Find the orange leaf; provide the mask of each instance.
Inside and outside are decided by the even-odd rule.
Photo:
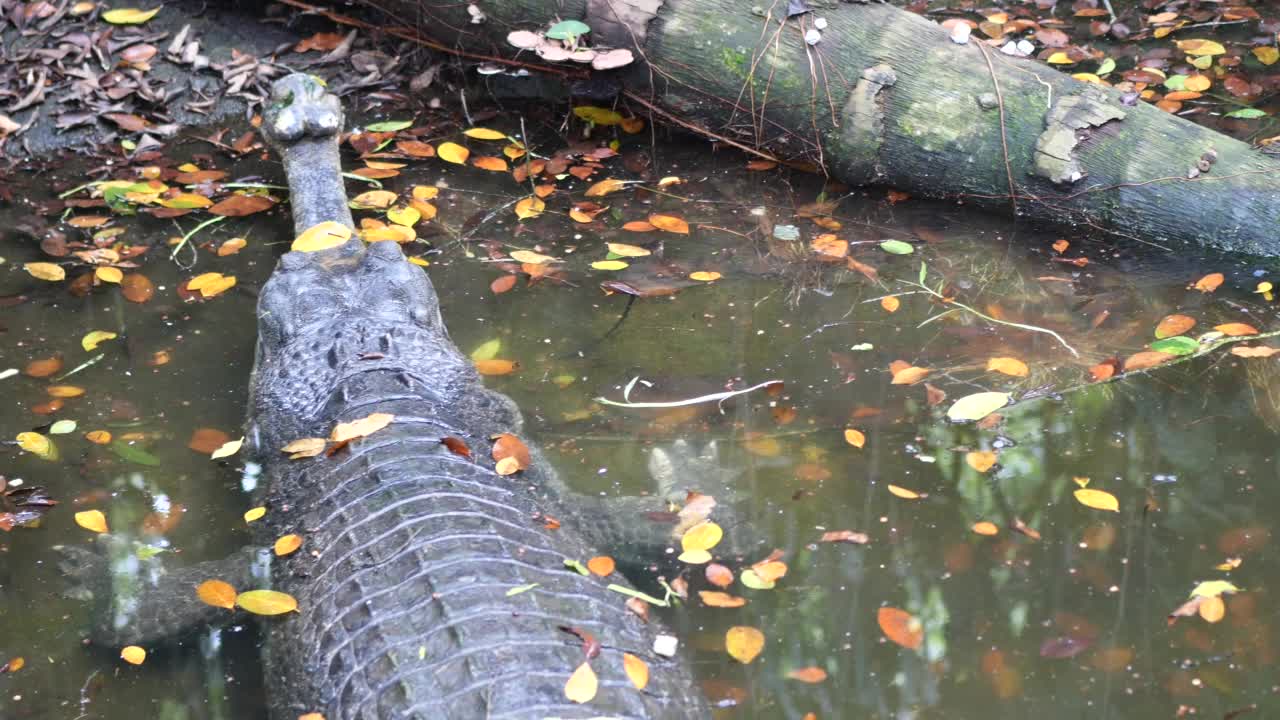
[[[598,576],[603,577],[607,576],[614,572],[616,565],[614,560],[608,556],[594,556],[587,563],[587,568],[593,573]]]
[[[1201,278],[1195,282],[1193,288],[1204,293],[1209,293],[1214,291],[1224,282],[1224,275],[1221,273],[1211,273]]]
[[[1250,358],[1267,358],[1280,352],[1280,349],[1268,346],[1235,346],[1230,349],[1231,354],[1241,357]]]
[[[513,274],[509,274],[499,277],[490,283],[490,289],[495,294],[501,294],[509,291],[517,284],[517,276]]]
[[[194,451],[200,454],[209,455],[231,440],[228,434],[218,429],[205,427],[196,429],[189,440],[187,446]]]
[[[470,449],[466,442],[460,438],[451,436],[441,437],[440,442],[451,452],[456,455],[466,458],[471,458],[472,454]]]
[[[1116,365],[1111,362],[1096,364],[1089,369],[1089,373],[1093,381],[1100,382],[1111,378],[1115,373],[1116,369]]]
[[[274,544],[274,551],[275,555],[283,557],[291,554],[299,549],[303,543],[303,539],[298,534],[287,534],[277,539]]]
[[[869,541],[869,536],[865,533],[861,533],[848,530],[841,530],[837,531],[825,531],[818,541],[829,543],[842,542],[851,544],[866,545]]]
[[[992,468],[995,464],[997,460],[997,454],[991,451],[972,451],[967,453],[965,457],[967,464],[978,472],[983,473]]]
[[[146,650],[136,645],[125,646],[121,651],[120,656],[125,662],[134,665],[142,665],[146,658]]]
[[[860,448],[864,447],[866,438],[864,433],[856,429],[850,428],[846,428],[844,431],[844,437],[847,443],[855,447]]]
[[[729,655],[743,664],[748,664],[754,660],[763,649],[765,642],[765,636],[761,631],[753,627],[745,626],[731,627],[726,633],[725,640],[726,649]]]
[[[637,690],[644,690],[649,680],[649,667],[641,658],[629,653],[624,653],[623,658],[624,669],[629,679]]]
[[[234,609],[237,593],[231,585],[223,581],[214,579],[202,582],[196,589],[197,598],[211,606],[224,608],[230,610]]]
[[[725,566],[717,563],[709,563],[704,570],[707,581],[716,586],[724,588],[730,586],[734,580],[733,572]]]
[[[604,196],[623,189],[626,187],[626,182],[611,178],[607,178],[594,184],[585,191],[585,197],[593,197]]]
[[[899,385],[910,385],[920,382],[932,372],[928,369],[909,365],[893,372],[893,378],[890,384]]]
[[[63,367],[63,362],[61,356],[52,356],[54,357],[33,360],[28,363],[24,371],[25,374],[31,377],[40,378],[48,377],[57,373]]]
[[[999,529],[994,523],[987,521],[979,521],[972,526],[972,531],[980,535],[989,536],[998,535]]]
[[[649,232],[657,229],[652,224],[646,221],[631,221],[622,226],[622,230],[633,232]]]
[[[121,293],[128,301],[141,304],[150,300],[154,294],[155,288],[151,281],[144,275],[133,273],[124,276],[120,283]]]
[[[470,154],[470,150],[467,148],[458,144],[450,142],[446,142],[439,145],[436,150],[438,155],[441,159],[454,164],[465,164]]]
[[[895,485],[889,484],[887,487],[890,493],[900,498],[911,500],[927,498],[927,494],[923,494],[912,490]]]
[[[1256,328],[1244,323],[1235,322],[1215,326],[1214,329],[1228,336],[1240,336],[1255,335],[1259,332]]]
[[[813,666],[793,670],[787,673],[788,678],[811,684],[819,683],[827,679],[828,675],[824,669]]]
[[[649,216],[648,221],[657,229],[667,232],[679,234],[689,234],[689,227],[686,221],[677,216],[661,214],[654,214]]]
[[[811,243],[810,247],[814,252],[829,258],[837,259],[845,257],[848,253],[849,244],[848,241],[841,239],[831,234],[824,234],[816,236]]]
[[[743,598],[716,591],[699,591],[699,596],[703,603],[709,607],[724,608],[735,608],[744,606],[747,601]]]
[[[508,169],[508,163],[502,158],[491,156],[478,156],[471,159],[471,164],[481,169],[498,172],[506,172]]]
[[[239,217],[257,213],[268,209],[274,206],[275,201],[269,197],[258,195],[238,195],[230,196],[206,209],[209,214],[232,217]]]
[[[1067,240],[1063,239],[1059,239],[1053,243],[1052,248],[1060,254],[1064,252],[1068,248],[1070,244]]]
[[[598,690],[598,679],[596,674],[585,660],[572,674],[564,686],[564,693],[566,698],[577,703],[585,703],[594,699]]]
[[[923,629],[919,620],[909,613],[901,609],[890,607],[880,607],[877,614],[877,620],[880,628],[887,638],[899,645],[909,649],[915,650],[919,648],[923,640]]]
[[[1192,328],[1196,324],[1196,320],[1188,316],[1179,314],[1173,314],[1165,317],[1159,322],[1155,330],[1155,337],[1159,339],[1181,335],[1185,333]]]
[[[1210,623],[1216,623],[1223,619],[1226,610],[1224,602],[1221,596],[1204,597],[1198,607],[1198,613],[1204,620]]]
[[[895,296],[888,296],[881,299],[880,303],[883,309],[890,313],[896,312],[900,306],[900,300]]]
[[[987,370],[1001,373],[1014,377],[1027,377],[1029,373],[1029,369],[1025,363],[1017,358],[1009,357],[995,357],[989,359],[987,365]]]
[[[519,367],[519,363],[515,361],[497,358],[474,361],[478,372],[482,375],[491,376],[497,376],[511,374]]]
[[[1171,354],[1157,351],[1144,351],[1135,354],[1125,359],[1124,364],[1124,369],[1126,372],[1150,368],[1161,364],[1171,359],[1176,356]]]
[[[426,158],[435,157],[436,151],[434,147],[428,143],[416,140],[398,140],[395,146],[398,151],[411,157],[418,158]]]

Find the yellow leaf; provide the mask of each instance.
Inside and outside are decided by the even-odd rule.
[[[511,475],[521,470],[519,461],[514,457],[506,457],[499,460],[495,463],[495,471],[498,475],[506,477]]]
[[[1209,77],[1202,75],[1195,75],[1187,78],[1184,84],[1185,90],[1193,92],[1202,92],[1210,88],[1212,83]]]
[[[682,553],[676,558],[682,562],[693,565],[699,565],[709,563],[713,558],[709,551],[705,550],[697,549],[695,550],[687,550]]]
[[[350,201],[350,205],[354,208],[359,209],[376,209],[380,210],[388,208],[396,201],[397,197],[396,193],[385,190],[371,190],[358,195]]]
[[[865,434],[859,430],[851,428],[846,428],[844,431],[844,437],[846,442],[851,445],[858,448],[864,447],[866,439]]]
[[[1214,581],[1205,581],[1198,584],[1192,591],[1190,597],[1215,597],[1225,594],[1234,594],[1239,592],[1239,588],[1229,581],[1219,580]]]
[[[744,664],[749,664],[759,655],[765,645],[765,636],[761,631],[753,627],[745,626],[735,626],[726,631],[725,644],[728,654],[736,660]]]
[[[402,225],[394,224],[361,230],[361,238],[365,241],[370,243],[384,241],[396,242],[400,244],[406,244],[416,239],[416,234],[413,229]]]
[[[602,260],[600,261],[596,261],[591,264],[591,268],[598,270],[615,271],[627,268],[629,264],[620,260]]]
[[[445,142],[437,147],[437,155],[442,159],[448,162],[456,164],[465,164],[470,154],[469,148],[450,142]]]
[[[1215,41],[1204,39],[1188,39],[1175,42],[1177,46],[1182,52],[1192,56],[1209,56],[1225,54],[1227,49],[1221,44]]]
[[[313,252],[339,246],[345,243],[352,236],[352,229],[344,224],[333,221],[326,221],[315,225],[303,231],[292,243],[291,250],[301,252]]]
[[[277,539],[274,544],[274,553],[278,556],[286,556],[291,554],[299,549],[303,543],[303,539],[298,534],[287,534]]]
[[[667,232],[678,234],[689,234],[689,227],[686,221],[679,217],[671,215],[661,214],[653,214],[648,217],[648,222],[658,229]]]
[[[435,186],[429,186],[419,185],[413,187],[411,193],[412,198],[418,200],[427,201],[433,199],[438,196],[439,188]]]
[[[69,398],[78,397],[85,394],[84,388],[70,385],[54,385],[46,388],[46,393],[50,396],[56,398]]]
[[[709,520],[705,520],[687,530],[681,538],[681,546],[684,551],[709,550],[717,545],[723,537],[723,532],[720,526]]]
[[[1225,604],[1223,600],[1220,596],[1206,597],[1198,606],[1198,614],[1207,622],[1212,623],[1216,623],[1223,619],[1225,612]]]
[[[712,282],[721,278],[722,276],[719,272],[713,271],[696,271],[689,274],[689,279],[702,282]]]
[[[323,438],[302,438],[291,442],[282,448],[281,451],[290,454],[290,459],[297,459],[316,456],[324,451],[326,442]]]
[[[1089,488],[1081,488],[1074,491],[1075,498],[1082,504],[1091,508],[1116,512],[1120,512],[1117,498],[1113,495],[1105,491]]]
[[[51,439],[44,435],[36,432],[21,432],[15,438],[19,447],[23,450],[31,453],[42,459],[49,460],[57,460],[59,455],[56,446]]]
[[[998,534],[999,528],[994,523],[987,521],[979,521],[972,526],[972,530],[977,534],[987,536],[993,536]]]
[[[920,499],[926,496],[915,491],[895,485],[889,484],[887,487],[890,493],[901,498],[911,500]]]
[[[642,659],[630,653],[624,653],[623,658],[624,669],[633,686],[638,690],[644,690],[649,680],[649,667]]]
[[[1280,50],[1272,46],[1253,47],[1251,51],[1261,63],[1268,66],[1273,64],[1280,60]]]
[[[485,128],[471,128],[463,132],[467,137],[479,140],[487,140],[491,141],[498,140],[505,140],[507,137],[505,133],[496,130]]]
[[[144,10],[133,8],[122,8],[109,10],[103,13],[101,17],[105,22],[118,25],[126,25],[141,24],[146,22],[152,18],[160,11],[160,6],[149,10]]]
[[[417,209],[413,207],[403,206],[397,206],[390,208],[387,212],[387,219],[392,223],[407,227],[411,227],[418,223],[422,216],[421,212]]]
[[[236,605],[252,614],[269,616],[283,614],[297,610],[297,600],[290,595],[282,592],[270,590],[251,590],[238,595],[236,599]]]
[[[107,522],[104,514],[100,511],[95,509],[75,513],[74,518],[76,524],[83,528],[92,532],[101,533],[105,533],[109,532]]]
[[[97,267],[95,270],[95,278],[101,282],[117,284],[123,279],[123,273],[120,269],[113,267]]]
[[[211,199],[203,195],[192,193],[181,193],[177,195],[159,200],[158,204],[166,208],[181,209],[193,209],[210,207],[214,204]]]
[[[329,439],[334,442],[342,442],[367,436],[388,426],[394,419],[394,415],[387,413],[373,413],[363,418],[336,425],[332,431]]]
[[[983,473],[992,468],[995,464],[997,460],[997,454],[991,451],[972,451],[967,453],[965,458],[968,465],[978,472]]]
[[[64,280],[66,276],[64,268],[56,264],[45,262],[33,262],[24,264],[24,270],[34,277],[46,281],[55,282]]]
[[[1098,84],[1104,84],[1102,80],[1097,74],[1082,72],[1072,74],[1071,77],[1078,80]]]
[[[94,351],[101,343],[118,337],[116,333],[107,331],[95,330],[84,335],[81,341],[82,348],[86,351]]]
[[[988,359],[987,370],[1001,373],[1014,377],[1027,377],[1029,373],[1027,365],[1019,359],[1010,357],[996,357]]]
[[[953,422],[978,421],[1008,404],[1011,397],[1009,393],[995,392],[979,392],[960,398],[947,410],[947,418]]]
[[[540,264],[558,262],[559,259],[533,251],[525,250],[515,250],[510,253],[511,258],[521,263]]]
[[[588,662],[584,661],[570,676],[564,687],[564,693],[566,698],[576,703],[585,703],[591,701],[596,695],[598,688],[598,678]]]
[[[103,445],[109,444],[111,442],[112,436],[109,431],[101,430],[96,430],[85,433],[85,438],[94,444]]]
[[[264,517],[267,511],[265,507],[259,506],[245,512],[243,516],[246,523],[251,523]]]
[[[229,441],[223,444],[211,453],[211,459],[216,460],[231,456],[238,452],[242,445],[244,439],[242,436],[241,439]]]
[[[1047,58],[1046,62],[1050,64],[1073,64],[1074,62],[1067,53],[1059,51],[1052,54]]]
[[[237,593],[231,585],[221,580],[212,579],[202,582],[196,589],[197,597],[206,604],[216,607],[224,608],[229,610],[234,609]]]
[[[621,180],[608,178],[595,183],[585,191],[585,197],[595,197],[604,196],[623,189],[626,187],[626,182]]]
[[[623,117],[617,112],[609,109],[592,106],[579,106],[572,109],[574,113],[579,119],[599,125],[609,126],[621,124]]]
[[[199,292],[202,297],[211,298],[235,286],[236,278],[232,276],[226,276],[216,272],[211,272],[196,276],[187,282],[187,290],[191,292]]]
[[[900,299],[894,296],[888,296],[883,298],[882,298],[880,303],[883,309],[890,313],[896,312],[900,306]]]
[[[642,257],[651,255],[650,250],[638,246],[622,243],[607,243],[607,249],[612,253],[624,257]]]
[[[136,645],[125,646],[121,651],[120,656],[125,662],[134,665],[140,665],[144,663],[146,658],[146,650]]]
[[[515,213],[519,219],[527,219],[539,216],[545,209],[545,204],[541,199],[534,196],[530,196],[522,199],[515,205]]]

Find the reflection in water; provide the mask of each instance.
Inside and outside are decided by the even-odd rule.
[[[669,616],[723,717],[916,718],[1169,718],[1183,706],[1211,718],[1258,703],[1260,717],[1271,715],[1275,632],[1264,592],[1280,569],[1267,553],[1278,498],[1274,452],[1278,406],[1275,361],[1216,355],[1108,385],[1091,384],[1090,367],[1143,350],[1162,316],[1177,312],[1198,321],[1191,336],[1225,322],[1249,322],[1266,331],[1273,311],[1250,293],[1255,279],[1239,260],[1113,247],[1080,238],[1017,232],[950,207],[912,201],[892,207],[857,194],[830,202],[825,229],[794,206],[819,199],[814,180],[726,169],[692,148],[671,147],[666,161],[700,169],[679,194],[617,193],[607,224],[582,225],[550,214],[519,226],[507,213],[462,235],[463,222],[513,190],[505,177],[429,163],[387,183],[392,189],[445,181],[431,274],[453,337],[465,352],[498,339],[500,358],[519,360],[519,371],[488,379],[523,407],[531,435],[574,486],[585,493],[682,499],[690,489],[713,494],[736,521],[718,559],[736,575],[777,548],[788,570],[773,589],[723,588],[748,602],[741,608],[705,607],[696,591],[715,590],[702,567],[683,567],[692,599]],[[0,470],[11,481],[47,486],[63,504],[40,526],[3,535],[0,654],[27,658],[23,671],[0,677],[0,716],[9,717],[194,718],[265,718],[251,636],[244,627],[208,631],[176,648],[156,647],[142,668],[121,665],[117,648],[84,647],[88,605],[64,597],[51,545],[94,542],[70,517],[91,506],[106,512],[114,532],[162,550],[180,565],[216,558],[243,544],[249,485],[238,458],[215,462],[186,446],[201,427],[239,436],[254,338],[254,298],[288,229],[278,213],[214,227],[207,238],[249,237],[245,250],[222,258],[203,249],[197,268],[181,272],[157,252],[141,267],[157,290],[146,304],[127,303],[110,287],[77,298],[17,271],[0,272],[0,296],[27,295],[3,309],[0,370],[61,353],[67,370],[86,360],[79,338],[93,329],[119,333],[103,360],[63,380],[87,389],[52,415],[37,414],[50,381],[14,376],[4,382],[3,432],[11,437],[58,419],[76,419],[78,431],[54,438],[63,452],[55,464],[7,447]],[[494,295],[489,284],[512,267],[476,261],[510,240],[569,259],[558,273]],[[950,425],[941,416],[952,400],[977,391],[1037,391],[986,426]],[[670,402],[780,378],[781,393],[757,392],[718,404],[632,410],[595,403],[600,395],[616,400],[637,376],[633,402]],[[1223,620],[1166,619],[1200,580],[1229,579],[1245,591],[1226,597]],[[175,285],[206,269],[238,277],[237,287],[205,303],[184,304]],[[755,626],[767,637],[764,652],[749,666],[728,658],[723,641],[730,626]],[[881,607],[901,608],[919,623],[916,652],[887,640],[876,618]],[[655,252],[620,273],[592,269],[605,241],[644,245]],[[618,225],[655,212],[679,214],[695,228],[689,236],[623,232]],[[34,244],[14,234],[0,246],[8,270],[41,258]],[[1073,497],[1084,481],[1118,498],[1119,513],[1087,508]],[[827,231],[846,241],[855,263],[814,253],[809,243]],[[149,218],[120,220],[137,241],[173,231]],[[145,457],[81,439],[95,429],[108,430]],[[919,384],[892,384],[894,362],[929,370]],[[1187,287],[1210,270],[1226,273],[1227,283],[1211,295]],[[1022,361],[1026,378],[987,369],[999,356]],[[868,544],[820,541],[835,530],[868,534]],[[600,293],[609,279],[640,293],[634,300]],[[886,238],[912,241],[909,256],[882,251]],[[700,461],[662,464],[661,457],[695,452]],[[688,280],[693,271],[721,272],[715,283]],[[992,452],[996,464],[978,469],[968,458]],[[923,262],[926,286],[942,299],[913,287]],[[125,554],[116,568],[133,571],[137,555]],[[846,428],[861,432],[861,448],[846,440]],[[1231,557],[1243,560],[1236,570],[1215,569]]]

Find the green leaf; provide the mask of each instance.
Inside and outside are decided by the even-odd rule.
[[[1243,108],[1226,114],[1225,117],[1233,118],[1254,119],[1267,116],[1264,111],[1254,108]]]
[[[1104,59],[1097,69],[1095,75],[1104,76],[1115,70],[1116,64],[1114,60],[1108,57]]]
[[[615,584],[610,584],[607,589],[621,594],[640,599],[652,605],[660,607],[669,607],[670,605],[667,601],[658,599],[639,591],[623,586]]]
[[[562,40],[573,42],[580,36],[591,32],[591,28],[586,24],[577,20],[565,20],[555,24],[544,33],[545,37],[552,39]]]
[[[75,420],[60,420],[53,423],[50,427],[48,432],[52,435],[67,434],[75,431],[77,424]]]
[[[920,268],[918,279],[919,284],[924,285],[927,275],[927,268],[926,264],[922,261]]]
[[[500,338],[495,338],[481,344],[473,350],[470,356],[473,361],[481,361],[493,359],[496,357],[501,347],[502,342]]]
[[[589,576],[590,573],[587,567],[577,560],[568,558],[565,558],[563,561],[566,567],[568,567],[576,571],[581,575],[585,576]]]
[[[370,124],[365,129],[371,132],[396,132],[411,127],[413,121],[403,120],[398,121],[387,121]]]
[[[508,598],[509,597],[523,593],[538,587],[541,584],[536,582],[514,587],[508,590],[505,594]]]
[[[1167,353],[1174,355],[1187,355],[1194,354],[1200,347],[1198,342],[1194,339],[1184,336],[1177,336],[1156,341],[1150,345],[1152,350]]]
[[[982,392],[969,395],[958,399],[947,411],[948,418],[953,422],[977,421],[1008,404],[1011,398],[1010,393],[998,392]]]
[[[900,240],[894,240],[886,240],[880,243],[880,248],[886,252],[897,255],[908,255],[913,253],[914,249],[911,244]]]
[[[143,449],[118,440],[111,442],[110,448],[117,456],[127,461],[142,465],[151,466],[160,466],[160,459]]]
[[[740,573],[739,578],[743,585],[749,588],[757,590],[764,590],[773,589],[776,584],[774,581],[767,581],[762,578],[751,568],[746,568]]]
[[[1221,580],[1214,581],[1205,581],[1198,584],[1191,593],[1191,597],[1215,597],[1225,594],[1233,594],[1239,592],[1239,588],[1230,582]]]

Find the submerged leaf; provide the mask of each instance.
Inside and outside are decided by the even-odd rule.
[[[914,650],[918,649],[923,641],[923,628],[919,620],[906,611],[892,607],[880,607],[877,613],[877,619],[879,626],[886,637],[895,643],[906,648]]]

